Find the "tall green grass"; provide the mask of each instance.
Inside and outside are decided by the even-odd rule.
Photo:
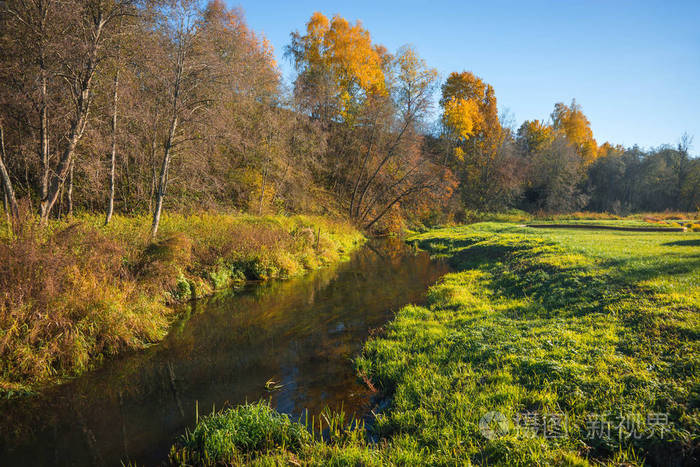
[[[308,411],[302,419],[295,421],[285,414],[281,414],[271,408],[266,400],[222,410],[206,416],[198,422],[194,429],[181,436],[171,449],[168,461],[173,465],[295,465],[308,462],[336,465],[366,465],[380,459],[368,446],[363,422],[350,418],[341,410],[336,412],[325,409],[316,416],[309,416]]]

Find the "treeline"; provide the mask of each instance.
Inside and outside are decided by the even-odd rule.
[[[645,151],[637,147],[626,148],[605,143],[598,147],[585,117],[574,100],[570,106],[557,104],[551,118],[552,123],[547,125],[537,121],[524,123],[516,134],[516,149],[524,164],[525,183],[521,187],[518,205],[527,211],[564,212],[583,209],[592,211],[628,214],[633,212],[676,211],[690,212],[700,209],[700,159],[690,157],[689,150],[692,141],[689,136],[683,135],[676,147],[665,146]]]
[[[460,205],[452,211],[458,215],[462,208],[490,211],[519,208],[532,213],[558,213],[585,210],[625,214],[642,211],[692,211],[700,209],[700,159],[691,157],[689,150],[693,139],[684,133],[676,147],[664,146],[646,151],[637,147],[627,148],[606,143],[598,145],[585,115],[574,99],[570,105],[557,102],[548,121],[525,121],[517,130],[507,121],[498,117],[494,89],[471,73],[451,73],[442,89],[442,123],[439,134],[434,138],[435,144],[452,153],[451,168],[459,179]]]
[[[408,220],[458,216],[463,209],[496,210],[514,206],[533,211],[564,211],[584,208],[615,211],[697,209],[700,199],[700,165],[688,155],[688,145],[646,152],[596,144],[587,120],[577,105],[556,104],[551,122],[526,122],[517,132],[499,117],[494,89],[471,73],[452,73],[442,85],[440,124],[431,125],[433,96],[440,88],[439,75],[408,46],[392,52],[373,42],[361,23],[315,13],[302,31],[293,33],[286,54],[298,72],[291,89],[285,89],[269,43],[247,26],[240,10],[228,8],[221,1],[166,0],[9,0],[0,5],[0,171],[7,213],[36,212],[42,222],[78,211],[102,211],[108,224],[113,213],[152,213],[154,236],[163,208],[181,211],[232,208],[255,212],[314,212],[347,216],[363,228],[394,229]]]

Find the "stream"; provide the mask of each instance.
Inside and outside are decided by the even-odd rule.
[[[446,264],[430,260],[425,252],[414,252],[401,241],[373,240],[353,254],[350,260],[288,280],[249,285],[183,306],[183,318],[174,324],[163,343],[107,361],[98,369],[35,396],[0,401],[0,466],[76,465],[119,465],[130,461],[138,465],[157,465],[163,463],[174,440],[195,424],[196,404],[201,416],[226,406],[266,399],[278,410],[298,419],[303,413],[318,414],[326,406],[337,410],[341,408],[349,415],[363,416],[371,407],[371,392],[358,381],[352,363],[372,329],[383,326],[403,304],[422,302],[428,287],[449,270]],[[269,393],[264,386],[270,379],[282,385],[281,389]]]

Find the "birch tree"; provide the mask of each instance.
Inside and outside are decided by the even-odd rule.
[[[163,146],[163,153],[155,189],[155,204],[152,217],[151,236],[155,239],[159,227],[164,201],[169,179],[169,172],[173,155],[178,145],[186,139],[183,129],[203,111],[211,100],[206,91],[207,84],[213,80],[212,64],[207,59],[208,55],[203,43],[202,17],[198,2],[187,0],[179,0],[168,4],[158,22],[163,42],[162,46],[166,60],[164,74],[163,87],[167,96],[166,107],[168,118],[168,127]]]

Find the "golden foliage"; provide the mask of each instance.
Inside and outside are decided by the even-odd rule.
[[[613,145],[608,142],[606,142],[599,147],[597,153],[597,157],[616,156],[620,156],[624,154],[625,150],[624,146],[620,145]]]
[[[574,147],[587,165],[592,162],[599,156],[598,152],[597,143],[593,136],[589,121],[583,113],[580,106],[573,100],[570,106],[560,103],[555,104],[555,108],[551,116],[554,129],[563,133]]]
[[[479,110],[483,119],[483,127],[479,130],[488,131],[488,127],[499,128],[498,119],[497,101],[493,87],[472,73],[467,71],[459,73],[454,72],[450,74],[443,87],[441,104],[443,104],[452,98],[461,98],[467,100],[472,100],[478,104]]]
[[[544,122],[539,120],[528,120],[522,124],[518,131],[518,136],[521,141],[524,141],[528,151],[539,151],[549,144],[554,138],[554,131],[552,127]]]
[[[482,125],[481,121],[482,119],[477,102],[473,100],[468,100],[461,97],[452,97],[444,103],[443,120],[443,124],[447,127],[451,129],[458,138],[465,140],[474,134],[476,129]]]
[[[330,20],[320,12],[315,12],[307,23],[306,34],[299,39],[303,51],[296,61],[303,61],[309,68],[329,71],[339,90],[338,98],[342,112],[347,112],[353,101],[359,94],[370,95],[382,95],[386,93],[385,77],[383,67],[387,57],[386,49],[373,45],[369,33],[358,20],[354,25],[337,14]]]
[[[472,73],[466,71],[459,73],[455,72],[451,73],[442,88],[442,98],[440,103],[443,107],[443,120],[448,130],[463,143],[469,138],[472,149],[476,149],[479,154],[494,157],[501,140],[503,133],[498,117],[497,101],[493,87]],[[462,151],[467,152],[468,148],[464,147]]]

